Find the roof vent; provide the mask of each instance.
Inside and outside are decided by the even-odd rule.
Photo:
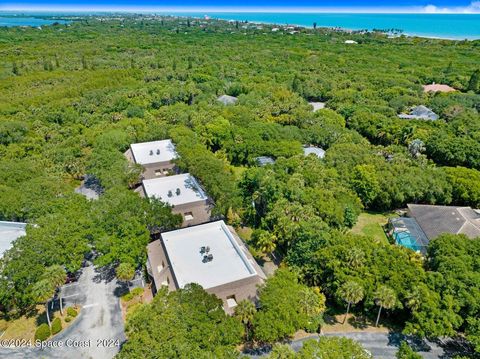
[[[181,192],[180,188],[177,188],[176,190],[176,194],[177,196],[181,194]]]
[[[203,245],[200,249],[200,253],[203,254],[206,252],[206,247],[204,246]]]
[[[160,155],[160,149],[157,149],[156,154],[159,155]]]
[[[153,150],[152,151],[151,149],[149,153],[151,157],[153,154]]]
[[[172,191],[170,189],[168,192],[168,197],[172,197],[173,195]]]

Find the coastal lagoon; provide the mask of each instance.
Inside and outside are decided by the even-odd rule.
[[[3,17],[0,11],[0,27],[28,26],[36,27],[41,26],[50,25],[54,23],[60,23],[64,24],[67,21],[61,20],[45,19],[41,18],[31,17]]]

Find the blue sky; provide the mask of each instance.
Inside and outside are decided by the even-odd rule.
[[[344,0],[233,0],[226,1],[222,0],[95,0],[20,0],[16,1],[2,0],[0,6],[0,10],[16,9],[45,10],[65,10],[72,9],[95,10],[151,10],[160,9],[200,11],[204,9],[209,11],[216,10],[246,11],[253,10],[271,10],[286,11],[297,10],[352,11],[367,12],[365,11],[392,12],[461,13],[480,13],[480,0],[395,0],[366,0],[362,1]]]

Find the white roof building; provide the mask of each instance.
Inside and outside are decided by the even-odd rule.
[[[152,276],[156,292],[164,285],[171,291],[183,288],[188,284],[193,283],[200,285],[208,292],[215,295],[222,300],[224,310],[228,313],[233,313],[234,309],[238,302],[245,300],[256,301],[258,288],[267,277],[251,255],[243,242],[237,235],[232,227],[228,226],[222,221],[217,221],[163,233],[160,239],[150,243],[147,247],[148,256],[147,271]]]
[[[325,107],[325,103],[321,102],[309,102],[309,103],[313,108],[313,112],[315,112],[321,109],[324,109]]]
[[[194,177],[188,173],[177,175],[144,180],[142,182],[144,192],[146,197],[158,199],[173,206],[182,205],[207,200],[207,196]]]
[[[217,100],[225,105],[234,105],[236,102],[237,104],[238,99],[237,97],[226,95],[222,95],[217,98]]]
[[[135,162],[139,164],[144,165],[162,162],[169,162],[177,158],[177,153],[174,145],[170,139],[165,140],[131,144],[130,148]]]
[[[178,287],[183,288],[186,284],[193,283],[201,284],[204,290],[258,275],[253,262],[247,258],[246,249],[241,248],[223,221],[218,221],[165,233],[161,235]],[[202,247],[209,248],[208,253],[202,253]],[[212,259],[207,259],[210,254]]]
[[[324,150],[321,148],[313,146],[306,146],[308,147],[303,147],[303,151],[305,156],[312,154],[316,155],[319,158],[324,158],[325,156],[325,150]]]
[[[0,259],[4,253],[12,247],[14,241],[20,237],[24,236],[26,233],[25,229],[26,227],[26,223],[14,222],[6,222],[0,221]]]

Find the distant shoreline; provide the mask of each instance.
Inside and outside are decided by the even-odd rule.
[[[284,27],[285,26],[294,26],[299,28],[312,29],[313,23],[317,23],[317,27],[321,28],[351,32],[365,31],[372,32],[376,29],[384,30],[397,29],[401,30],[396,36],[416,37],[430,39],[456,41],[471,41],[480,40],[480,32],[477,25],[480,21],[480,14],[413,14],[387,13],[383,14],[377,13],[323,13],[311,12],[307,13],[299,12],[294,13],[282,12],[271,13],[267,12],[222,12],[218,11],[196,12],[179,11],[175,12],[122,12],[112,11],[108,12],[94,11],[89,12],[75,11],[8,11],[0,10],[0,18],[10,18],[17,19],[24,17],[45,19],[50,16],[56,20],[60,17],[77,16],[103,16],[107,15],[118,16],[134,15],[175,16],[182,18],[188,18],[203,19],[207,16],[212,19],[224,21],[232,21],[247,22],[252,24]],[[15,26],[6,24],[10,27]],[[467,17],[462,15],[471,15]]]

